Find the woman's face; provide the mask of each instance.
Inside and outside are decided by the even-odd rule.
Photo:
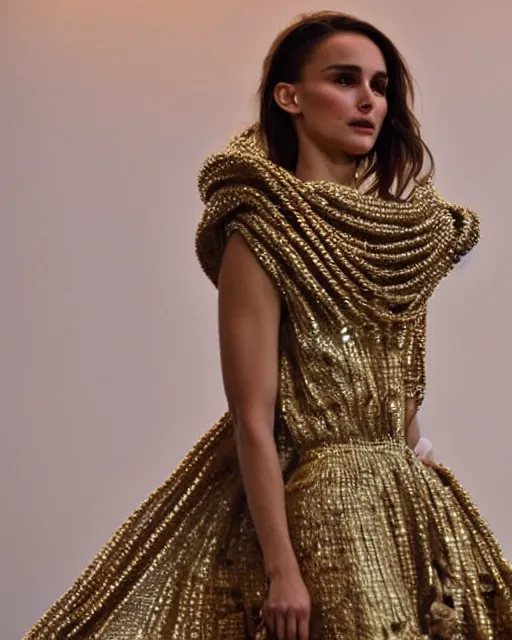
[[[299,139],[305,136],[316,146],[330,155],[342,154],[349,157],[356,157],[364,155],[371,151],[381,130],[387,111],[386,91],[388,79],[385,61],[380,49],[366,36],[354,33],[338,33],[331,36],[318,45],[312,57],[303,69],[300,81],[294,85],[296,92],[292,104],[296,110]]]

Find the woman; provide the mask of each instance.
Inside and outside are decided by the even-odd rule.
[[[208,158],[200,172],[199,187],[206,209],[197,232],[197,255],[208,277],[218,286],[221,358],[229,412],[202,437],[176,471],[124,524],[77,581],[26,636],[31,640],[89,638],[100,640],[236,639],[274,637],[281,639],[502,639],[512,637],[512,573],[495,539],[468,496],[448,470],[414,454],[422,448],[416,414],[424,396],[426,304],[437,284],[479,239],[476,214],[440,199],[431,183],[432,169],[423,176],[424,158],[431,159],[411,110],[413,88],[407,67],[392,43],[372,26],[343,14],[324,12],[303,17],[278,37],[265,62],[261,86],[259,123],[231,141],[223,152]]]

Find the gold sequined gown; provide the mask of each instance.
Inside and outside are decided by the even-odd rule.
[[[443,201],[430,183],[416,189],[409,202],[390,202],[327,182],[302,182],[269,161],[252,128],[206,161],[200,173],[199,188],[206,208],[197,233],[197,253],[206,274],[216,283],[222,248],[229,233],[241,233],[280,292],[284,304],[280,334],[280,380],[274,432],[285,481],[287,517],[292,540],[312,601],[311,640],[403,640],[436,639],[504,640],[512,637],[512,572],[495,539],[465,491],[445,466],[425,467],[405,444],[406,398],[415,396],[420,404],[424,393],[426,304],[437,284],[478,239],[478,220],[473,212]],[[262,556],[243,493],[230,416],[226,414],[200,439],[177,470],[125,522],[81,576],[26,636],[30,640],[92,639],[97,640],[237,640],[266,637],[259,614],[267,589]]]

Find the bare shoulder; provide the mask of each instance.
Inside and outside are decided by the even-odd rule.
[[[275,306],[280,304],[279,294],[272,280],[250,248],[243,236],[236,231],[228,239],[223,254],[219,276],[219,297],[231,299],[244,299],[248,302],[252,300],[252,304],[265,302]]]

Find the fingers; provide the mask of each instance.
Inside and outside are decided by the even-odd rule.
[[[274,614],[272,610],[265,605],[263,608],[263,617],[266,625],[270,632],[272,637],[276,637],[276,622]]]
[[[296,611],[290,611],[286,613],[282,612],[274,612],[269,608],[265,608],[264,613],[264,621],[273,638],[277,640],[309,640],[309,615],[306,613],[303,614]]]
[[[309,640],[309,615],[304,615],[299,617],[298,624],[298,640]]]
[[[277,613],[275,617],[276,623],[276,635],[278,640],[287,640],[286,631],[286,618],[285,614],[281,613]]]
[[[296,615],[294,611],[289,611],[286,618],[286,636],[284,636],[286,640],[297,640],[297,619]]]

